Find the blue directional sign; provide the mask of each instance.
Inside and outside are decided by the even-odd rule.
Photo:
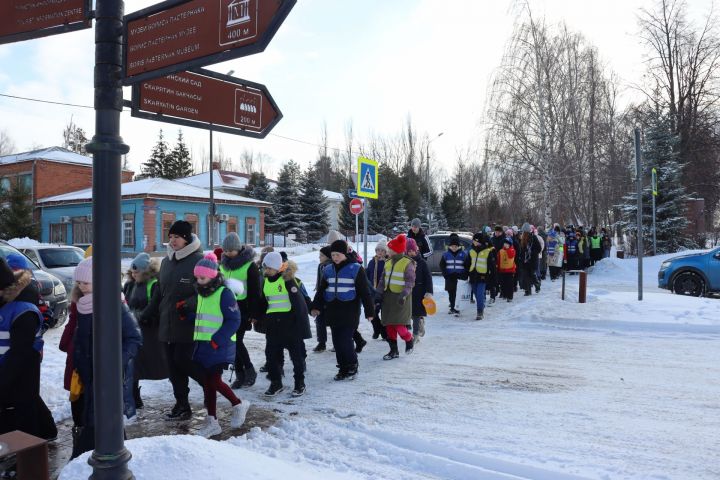
[[[376,161],[363,157],[358,157],[358,164],[357,193],[358,197],[363,197],[377,200],[379,191],[378,186],[378,164]]]

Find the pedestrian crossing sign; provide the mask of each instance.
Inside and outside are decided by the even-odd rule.
[[[367,198],[374,199],[378,199],[378,164],[376,161],[363,157],[358,157],[358,165],[357,192],[357,196]]]

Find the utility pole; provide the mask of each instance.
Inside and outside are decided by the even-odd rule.
[[[431,143],[444,134],[444,132],[439,132],[433,139],[429,140],[426,146],[426,182],[427,194],[426,199],[427,203],[427,207],[429,210],[431,206],[430,199],[431,184],[430,179],[430,164],[429,147]],[[428,231],[430,228],[430,221],[428,217]]]
[[[638,279],[638,300],[643,301],[643,286],[642,282],[643,276],[643,234],[642,230],[643,226],[642,211],[642,165],[641,158],[640,129],[636,127],[634,131],[635,137],[635,150],[636,172],[637,194],[637,239]]]
[[[121,334],[120,263],[118,259],[121,235],[121,174],[122,156],[130,151],[120,135],[120,119],[123,106],[122,80],[123,76],[123,26],[124,0],[97,0],[95,13],[95,41],[96,45],[94,79],[95,134],[86,148],[93,156],[93,302],[95,310],[93,317],[93,370],[95,374],[91,392],[94,409],[95,449],[88,462],[93,468],[92,480],[126,480],[135,478],[127,466],[132,454],[124,447]]]

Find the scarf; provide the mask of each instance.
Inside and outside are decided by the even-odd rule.
[[[201,248],[202,244],[198,238],[194,233],[192,236],[193,241],[181,249],[176,251],[174,250],[168,245],[167,250],[167,255],[170,260],[174,259],[179,261],[193,253],[199,250],[202,251]]]
[[[76,303],[78,312],[81,314],[93,314],[93,308],[92,293],[81,296]]]

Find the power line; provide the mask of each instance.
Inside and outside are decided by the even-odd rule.
[[[4,97],[18,100],[22,100],[40,103],[74,107],[81,108],[94,109],[93,106],[46,100],[0,93],[0,97]],[[269,135],[279,138],[307,145],[334,150],[340,152],[344,151],[342,149],[334,147],[321,145],[314,143],[277,134],[271,133]],[[129,109],[123,108],[124,111]]]

